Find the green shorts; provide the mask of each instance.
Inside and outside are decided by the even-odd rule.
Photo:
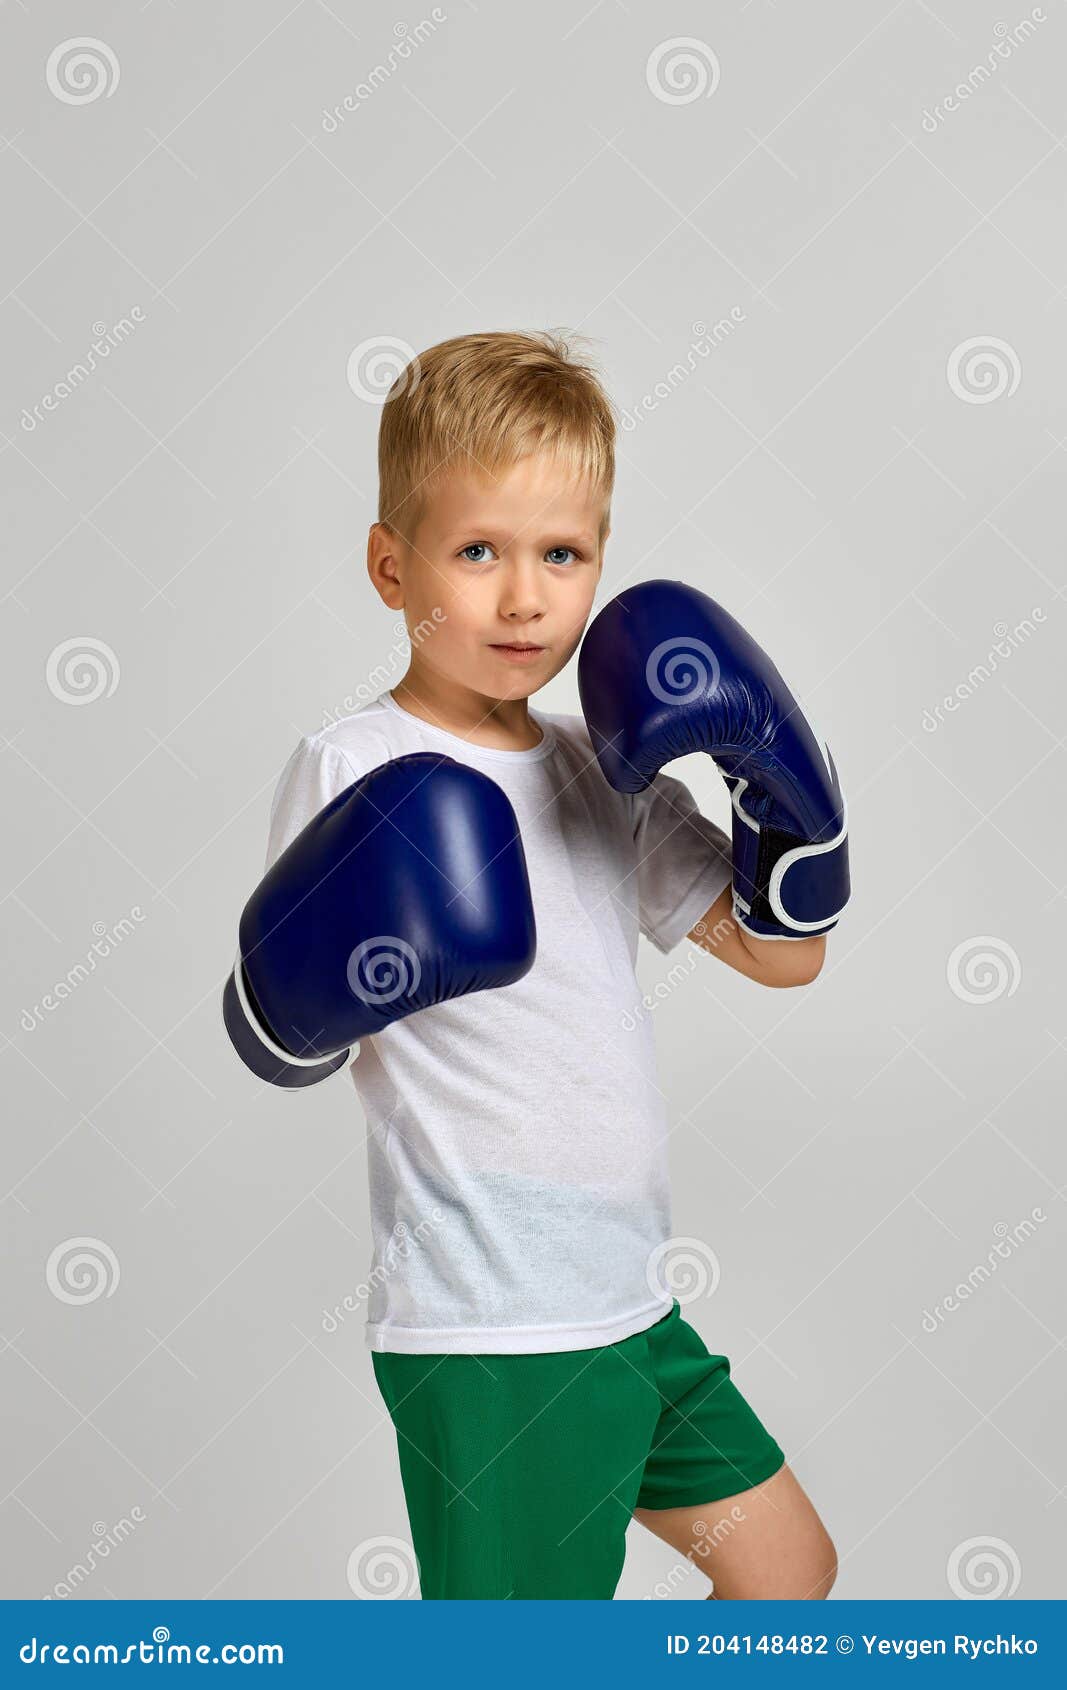
[[[647,1330],[610,1346],[566,1352],[512,1355],[412,1355],[372,1352],[375,1375],[395,1428],[410,1525],[424,1599],[611,1599],[623,1568],[626,1529],[635,1507],[660,1509],[707,1504],[742,1492],[772,1476],[786,1461],[782,1451],[730,1380],[730,1363],[723,1355],[711,1355],[675,1302],[669,1314]]]

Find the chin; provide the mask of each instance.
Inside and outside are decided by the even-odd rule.
[[[497,696],[501,699],[516,701],[530,696],[541,683],[539,679],[535,684],[530,678],[523,676],[516,676],[513,682],[502,691],[497,690]],[[497,682],[498,690],[501,684]]]

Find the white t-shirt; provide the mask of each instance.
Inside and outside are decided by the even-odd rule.
[[[671,1295],[650,1264],[671,1230],[665,1104],[657,1083],[653,1033],[635,973],[639,931],[666,954],[689,932],[730,880],[730,840],[698,808],[684,784],[661,773],[641,795],[617,794],[600,771],[581,717],[529,712],[544,737],[532,750],[510,751],[478,747],[403,710],[388,692],[297,745],[280,779],[271,814],[268,867],[318,810],[367,771],[406,753],[438,750],[487,774],[506,792],[516,812],[527,862],[537,931],[536,961],[521,981],[420,1010],[364,1041],[350,1068],[367,1120],[373,1250],[366,1335],[373,1349],[403,1353],[530,1353],[602,1347],[646,1329],[671,1308]]]

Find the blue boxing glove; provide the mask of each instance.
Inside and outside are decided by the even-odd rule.
[[[696,751],[710,754],[732,793],[733,918],[748,932],[761,939],[799,939],[830,931],[850,897],[845,804],[833,760],[773,663],[733,617],[709,597],[681,582],[661,580],[628,587],[605,607],[588,629],[579,656],[579,690],[592,745],[608,782],[618,791],[641,792],[666,763]]]
[[[497,782],[441,753],[417,753],[386,762],[357,780],[322,809],[273,864],[243,910],[239,931],[239,956],[222,998],[225,1025],[237,1053],[256,1076],[287,1089],[313,1085],[347,1064],[358,1051],[358,1041],[421,1009],[473,992],[511,984],[526,974],[535,959],[536,934],[525,856],[513,807]]]

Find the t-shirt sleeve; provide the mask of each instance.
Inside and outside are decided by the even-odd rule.
[[[319,811],[369,769],[386,760],[375,751],[366,759],[366,768],[356,768],[346,754],[328,742],[307,736],[298,743],[281,774],[272,803],[265,866],[265,872]]]
[[[655,777],[648,788],[632,797],[641,932],[665,955],[691,930],[731,880],[731,842],[722,829],[702,814],[690,791],[681,781],[661,773]]]

